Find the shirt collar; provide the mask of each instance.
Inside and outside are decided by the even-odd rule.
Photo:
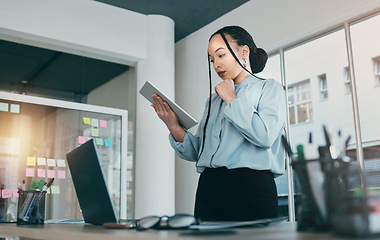
[[[243,86],[253,83],[257,82],[259,79],[256,77],[251,75],[249,76],[239,83],[235,85],[235,89],[239,89]]]

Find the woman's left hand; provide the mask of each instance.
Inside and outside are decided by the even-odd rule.
[[[230,79],[226,79],[220,83],[215,87],[215,91],[218,96],[224,101],[225,101],[227,105],[234,99],[237,98],[235,91],[234,82],[234,81]]]

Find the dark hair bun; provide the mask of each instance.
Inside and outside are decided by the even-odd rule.
[[[265,50],[261,48],[257,48],[257,50],[255,54],[251,49],[250,56],[250,61],[252,73],[257,73],[261,72],[264,68],[268,59],[268,56]]]

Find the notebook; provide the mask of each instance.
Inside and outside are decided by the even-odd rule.
[[[117,222],[117,219],[112,201],[108,191],[101,165],[98,156],[93,138],[82,145],[76,148],[72,151],[66,154],[68,164],[78,199],[85,223],[89,223],[97,225],[100,225],[106,222]]]
[[[150,82],[146,81],[142,88],[139,90],[140,94],[144,96],[147,100],[153,103],[152,95],[156,93],[158,95],[166,102],[168,103],[170,107],[176,114],[178,118],[179,122],[180,125],[186,129],[188,129],[196,125],[198,122],[185,111],[180,107],[173,101],[166,96],[156,87]]]

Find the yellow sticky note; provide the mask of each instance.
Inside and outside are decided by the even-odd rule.
[[[56,185],[54,186],[49,187],[51,188],[51,194],[60,194],[60,190],[59,186]]]
[[[91,125],[91,119],[89,118],[83,117],[83,123],[87,125]]]
[[[27,157],[27,166],[35,166],[36,164],[36,157]]]
[[[92,128],[92,136],[97,137],[99,136],[99,130],[96,128]]]

